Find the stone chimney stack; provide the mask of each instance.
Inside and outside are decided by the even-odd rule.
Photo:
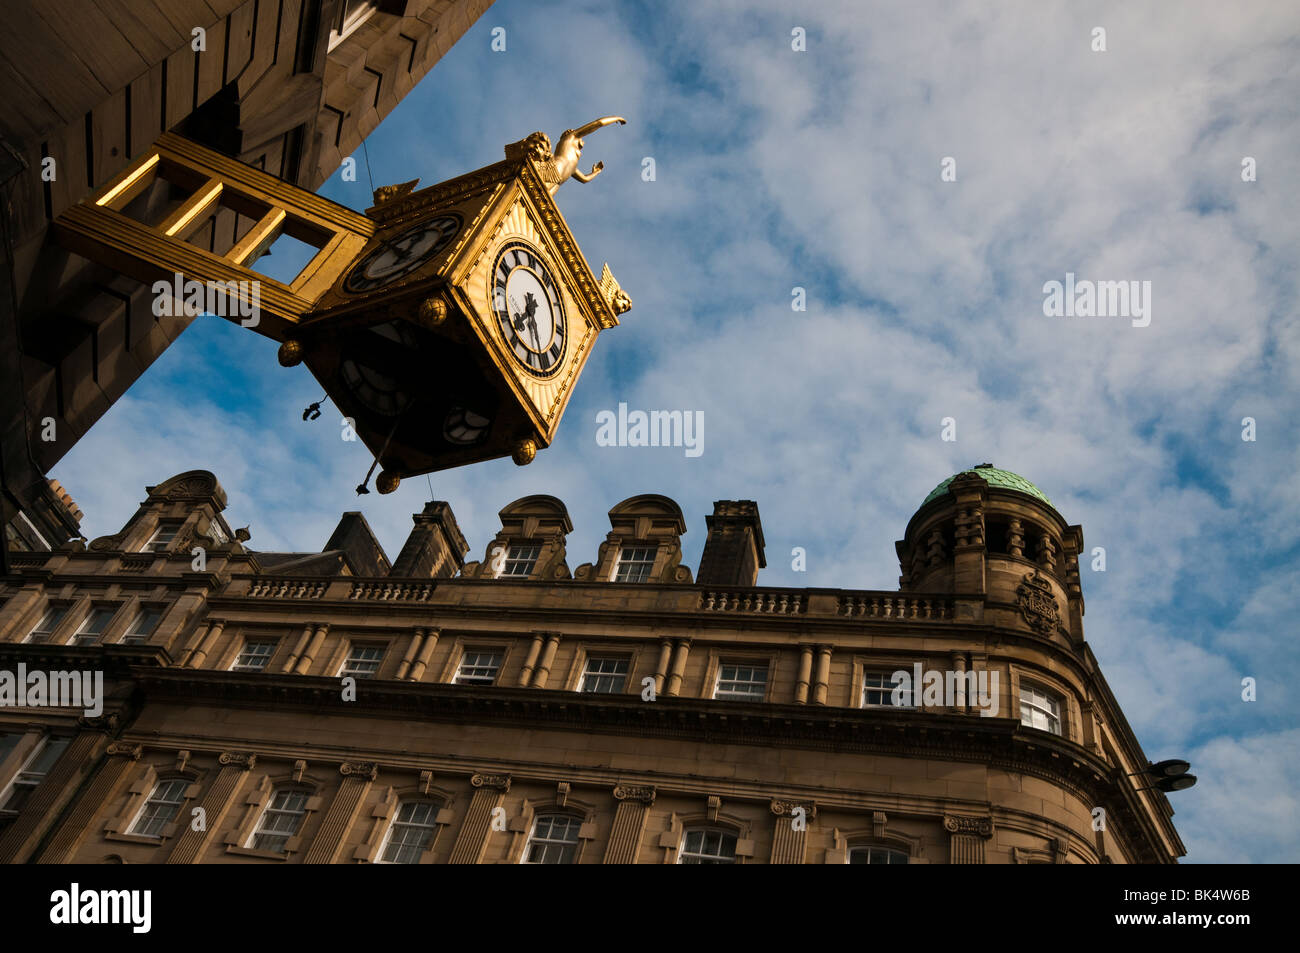
[[[757,504],[753,501],[724,501],[715,501],[714,513],[706,518],[707,536],[696,580],[699,585],[753,587],[756,583],[759,569],[765,567],[765,546]]]
[[[422,513],[413,515],[414,526],[392,567],[389,576],[409,578],[450,578],[460,571],[469,548],[462,534],[449,504],[444,501],[432,501],[425,504]]]

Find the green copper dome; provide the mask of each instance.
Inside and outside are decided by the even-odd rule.
[[[1042,491],[1029,481],[1015,473],[997,468],[988,463],[978,465],[948,478],[941,482],[923,501],[922,506],[947,493],[950,484],[955,477],[968,472],[976,473],[991,486],[1015,490],[1036,498],[1051,506],[1051,502]]]

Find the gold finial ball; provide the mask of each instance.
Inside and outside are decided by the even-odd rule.
[[[388,494],[393,492],[398,488],[400,481],[399,477],[387,471],[382,471],[376,481],[376,485],[377,489],[380,494]]]
[[[530,438],[527,438],[516,443],[512,452],[512,459],[516,465],[523,466],[532,462],[536,455],[537,447],[535,441]]]
[[[304,349],[300,341],[289,339],[280,344],[277,356],[280,364],[284,367],[293,367],[303,362]]]
[[[426,298],[419,306],[418,313],[420,323],[427,327],[436,327],[444,321],[447,315],[447,306],[441,298],[435,297]]]

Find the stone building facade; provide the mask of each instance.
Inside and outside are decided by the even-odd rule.
[[[501,509],[501,529],[475,561],[447,503],[427,503],[392,564],[360,514],[348,513],[319,553],[262,553],[224,519],[225,495],[213,474],[193,470],[158,484],[119,534],[14,557],[14,572],[0,580],[0,671],[103,672],[103,697],[95,708],[0,707],[0,860],[11,863],[682,863],[1171,863],[1184,853],[1166,797],[1141,781],[1148,762],[1084,640],[1078,562],[1084,539],[1029,481],[985,465],[946,479],[921,505],[898,544],[900,589],[887,592],[758,586],[766,546],[755,502],[718,501],[696,572],[681,563],[685,518],[673,500],[653,494],[629,498],[610,509],[610,532],[592,560],[570,568],[566,506],[553,496],[528,496]],[[895,672],[922,674],[910,691],[896,690]]]

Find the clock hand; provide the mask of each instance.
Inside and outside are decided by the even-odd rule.
[[[520,309],[517,301],[514,296],[510,296],[510,302],[515,312],[512,320],[512,324],[515,330],[519,331],[523,329],[526,316],[526,312]]]

